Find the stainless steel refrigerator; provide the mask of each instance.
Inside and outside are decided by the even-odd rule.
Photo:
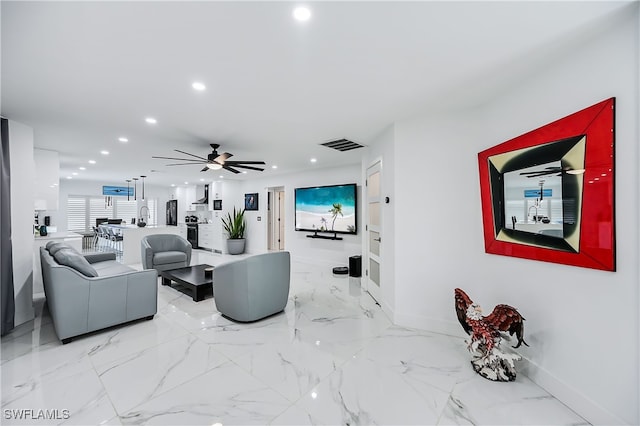
[[[166,204],[166,225],[177,226],[178,208],[177,203],[179,202],[176,200],[169,200]]]

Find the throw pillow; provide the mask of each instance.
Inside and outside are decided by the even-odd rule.
[[[85,258],[74,250],[70,248],[62,249],[56,252],[54,256],[55,259],[59,264],[71,267],[84,275],[90,277],[97,277],[98,275],[97,271],[93,268]]]

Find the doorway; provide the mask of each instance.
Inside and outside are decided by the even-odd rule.
[[[367,250],[367,257],[365,266],[366,270],[365,275],[365,289],[376,301],[380,302],[381,298],[381,288],[380,273],[382,261],[382,237],[381,180],[381,161],[377,161],[367,169],[365,186],[366,188],[366,204],[365,235]]]
[[[268,218],[267,223],[268,228],[267,249],[271,251],[279,251],[284,250],[285,246],[285,193],[283,187],[275,187],[270,189],[269,187],[267,201],[267,214]]]

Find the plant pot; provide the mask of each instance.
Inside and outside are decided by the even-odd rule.
[[[234,255],[237,254],[241,254],[244,252],[245,246],[245,239],[243,238],[241,239],[228,239],[227,242],[227,248],[228,254]]]

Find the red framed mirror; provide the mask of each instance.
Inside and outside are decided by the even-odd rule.
[[[615,98],[611,98],[478,153],[485,248],[487,253],[531,259],[610,271],[615,271],[614,174]]]

